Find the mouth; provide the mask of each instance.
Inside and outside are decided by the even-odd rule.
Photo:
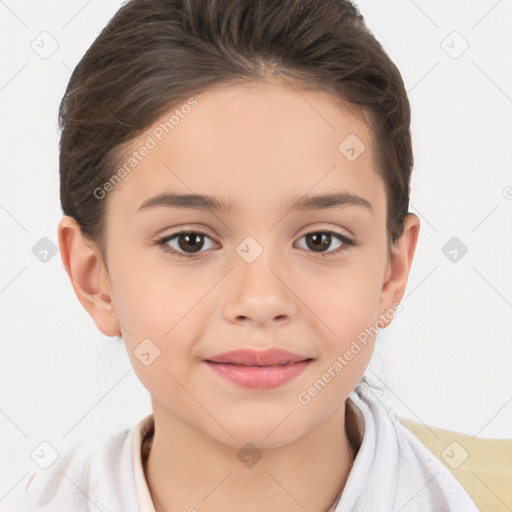
[[[258,351],[249,349],[242,349],[219,354],[204,360],[211,363],[218,363],[254,367],[283,366],[289,364],[313,359],[307,356],[280,349],[275,348],[262,351]]]
[[[219,354],[203,361],[216,374],[239,386],[248,388],[265,389],[275,388],[287,382],[301,374],[313,360],[313,358],[278,349],[271,349],[266,351],[240,350]]]
[[[241,364],[229,362],[219,362],[207,360],[204,360],[208,363],[217,364],[227,365],[238,366],[248,367],[261,368],[270,368],[274,367],[287,366],[292,365],[297,363],[295,362],[288,362],[271,365],[257,365]],[[309,358],[304,360],[305,361],[310,361],[313,359]],[[299,361],[297,362],[301,362],[303,361]]]

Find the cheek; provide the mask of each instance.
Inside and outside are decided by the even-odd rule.
[[[142,264],[135,257],[122,260],[116,265],[111,277],[116,312],[121,325],[123,339],[133,366],[142,382],[152,379],[155,372],[164,372],[164,368],[177,369],[177,362],[186,360],[191,345],[200,335],[201,323],[196,320],[202,313],[205,304],[201,299],[212,285],[214,280],[191,270],[187,271],[158,262]],[[153,360],[149,365],[143,364]]]
[[[354,330],[364,328],[369,322],[373,322],[378,315],[380,292],[382,285],[381,270],[382,263],[368,257],[366,262],[362,256],[358,261],[352,264],[325,272],[320,272],[314,277],[315,287],[308,294],[310,303],[314,305],[314,311],[335,333],[345,339],[347,334],[354,334]]]
[[[187,278],[187,273],[160,263],[139,262],[136,258],[120,260],[112,274],[112,285],[114,293],[116,311],[122,325],[131,337],[151,337],[162,338],[197,301],[200,296],[200,290],[194,291],[194,288],[201,288],[203,294],[205,289],[199,286],[198,280]]]
[[[353,267],[344,275],[333,276],[323,282],[323,293],[318,295],[316,301],[312,295],[309,304],[315,304],[312,308],[316,314],[312,316],[314,323],[311,328],[312,332],[319,334],[317,342],[319,361],[310,384],[311,396],[307,389],[302,390],[310,397],[315,397],[320,389],[322,397],[314,400],[318,407],[323,403],[333,407],[340,404],[339,397],[346,397],[354,389],[367,367],[374,349],[377,330],[375,324],[378,314],[378,289],[373,272],[369,269],[364,270]]]

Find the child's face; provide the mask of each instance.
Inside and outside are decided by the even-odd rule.
[[[132,145],[136,152],[145,144],[152,149],[108,195],[107,248],[109,294],[134,370],[152,396],[155,418],[173,415],[205,435],[236,447],[250,441],[262,448],[283,445],[305,435],[340,408],[361,377],[373,351],[374,339],[367,335],[358,352],[352,341],[364,339],[365,328],[382,327],[382,313],[392,318],[391,308],[397,297],[385,284],[391,275],[386,234],[386,200],[384,184],[376,171],[368,129],[361,121],[341,111],[325,93],[299,91],[278,83],[256,84],[249,86],[214,88],[194,97],[198,105],[181,110],[168,134],[161,127],[179,106],[166,114]],[[281,385],[265,389],[246,387],[220,376],[205,360],[224,352],[245,348],[259,351],[275,347],[313,358],[301,373]],[[208,195],[233,206],[230,212],[160,206],[139,209],[144,202],[163,193]],[[369,204],[347,204],[317,209],[289,209],[293,200],[336,193],[357,195]],[[191,257],[187,260],[165,251],[153,241],[181,230],[207,233],[208,237],[176,237],[166,245]],[[367,147],[354,161],[361,148],[342,153],[338,146],[352,133]],[[336,231],[357,244],[343,246],[335,236],[322,238],[321,231]],[[316,381],[318,392],[309,391]]]

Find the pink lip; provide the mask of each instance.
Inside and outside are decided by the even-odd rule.
[[[275,348],[259,351],[248,349],[242,349],[223,353],[210,357],[204,360],[219,363],[230,363],[239,365],[258,366],[269,366],[286,363],[303,361],[311,358],[310,357]]]
[[[302,355],[279,349],[271,349],[263,351],[257,351],[247,349],[228,352],[217,355],[203,361],[219,375],[241,386],[250,388],[269,389],[277,387],[289,381],[304,371],[312,359]]]

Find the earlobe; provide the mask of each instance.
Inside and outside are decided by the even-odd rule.
[[[58,226],[58,234],[59,248],[64,266],[79,301],[91,316],[100,331],[107,336],[117,336],[121,332],[111,295],[110,281],[100,251],[84,237],[80,228],[75,219],[69,216],[63,216]]]
[[[402,234],[393,246],[391,251],[391,255],[387,266],[381,293],[380,303],[381,317],[384,315],[389,319],[385,322],[385,328],[390,324],[394,315],[389,314],[402,299],[407,285],[408,278],[416,248],[419,234],[420,224],[419,218],[415,214],[409,213],[404,220],[404,228]]]

